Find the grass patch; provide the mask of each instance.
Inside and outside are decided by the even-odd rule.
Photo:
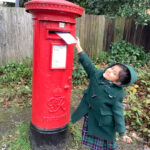
[[[12,133],[7,133],[0,142],[0,145],[2,145],[0,148],[4,150],[7,150],[5,149],[10,150],[31,150],[30,146],[29,137],[29,121],[22,123],[21,125],[12,131],[10,132]]]

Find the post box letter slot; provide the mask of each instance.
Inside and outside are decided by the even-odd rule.
[[[61,32],[63,31],[57,31],[59,30],[55,31],[48,30],[48,32],[50,35],[54,34],[52,35],[56,34],[56,32],[68,33],[70,32],[64,32],[66,31]]]
[[[48,31],[50,35],[51,34],[55,34],[55,31]]]
[[[56,31],[54,31],[48,30],[47,33],[47,37],[45,38],[50,39],[61,39],[56,33]]]
[[[60,37],[55,33],[57,32],[68,33],[70,32],[65,31],[61,32],[63,31],[55,30],[47,30],[46,39],[61,39],[61,37]]]
[[[67,46],[65,45],[52,45],[52,57],[51,61],[52,59],[51,65],[51,69],[65,69],[66,67],[66,60],[67,50]]]

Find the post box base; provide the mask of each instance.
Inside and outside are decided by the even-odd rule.
[[[67,133],[68,125],[64,126],[60,128],[50,130],[40,129],[35,126],[31,123],[30,126],[30,142],[32,150],[66,150],[66,145]]]

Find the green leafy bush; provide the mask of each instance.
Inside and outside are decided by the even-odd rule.
[[[144,64],[148,64],[150,59],[150,53],[148,53],[144,52],[143,48],[136,46],[138,45],[133,45],[129,43],[126,43],[125,41],[122,41],[118,42],[113,42],[111,45],[111,50],[110,50],[106,52],[105,51],[105,55],[103,54],[104,55],[103,60],[100,60],[105,62],[109,64],[110,64],[114,63],[119,62],[127,64],[131,64],[135,67],[140,67],[144,65]]]
[[[22,78],[26,81],[31,84],[32,69],[31,68],[27,63],[23,62],[8,62],[7,64],[0,67],[0,80],[4,83],[17,82],[21,80]]]
[[[5,107],[29,107],[31,106],[32,90],[32,70],[31,68],[32,60],[31,58],[27,58],[22,62],[9,62],[6,64],[0,67],[0,84],[2,89],[0,92],[1,104]],[[4,93],[3,91],[3,88],[6,89]]]
[[[137,69],[138,73],[138,77],[140,80],[140,85],[144,87],[144,88],[148,88],[147,89],[150,93],[150,68],[148,66],[144,66],[141,71],[141,68]]]
[[[84,69],[81,65],[81,64],[76,63],[75,65],[74,63],[73,70],[73,76],[72,74],[73,78],[73,85],[78,86],[76,85],[86,84],[87,80],[87,75]]]
[[[122,16],[129,17],[130,17],[134,19],[137,25],[138,24],[147,25],[150,20],[150,14],[147,12],[150,7],[150,1],[148,0],[85,0],[87,1],[79,0],[68,0],[74,2],[85,8],[85,12],[89,14],[104,15],[110,16],[111,17],[115,17],[119,16],[124,17]]]

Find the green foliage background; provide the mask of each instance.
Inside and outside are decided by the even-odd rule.
[[[122,40],[123,41],[117,42],[115,42],[111,43],[111,49],[106,52],[103,51],[101,55],[98,60],[99,61],[104,62],[110,64],[112,64],[118,62],[130,65],[131,64],[135,67],[137,68],[143,66],[144,64],[149,65],[150,65],[150,61],[149,63],[150,57],[150,53],[147,53],[145,52],[143,47],[140,47],[136,45],[132,45],[131,43],[128,43]]]
[[[122,16],[130,17],[134,18],[137,24],[140,24],[147,25],[150,20],[150,15],[148,15],[147,11],[150,7],[150,0],[85,0],[87,1],[81,0],[68,0],[75,3],[85,8],[86,13],[91,14],[101,15],[105,15],[113,17]]]

